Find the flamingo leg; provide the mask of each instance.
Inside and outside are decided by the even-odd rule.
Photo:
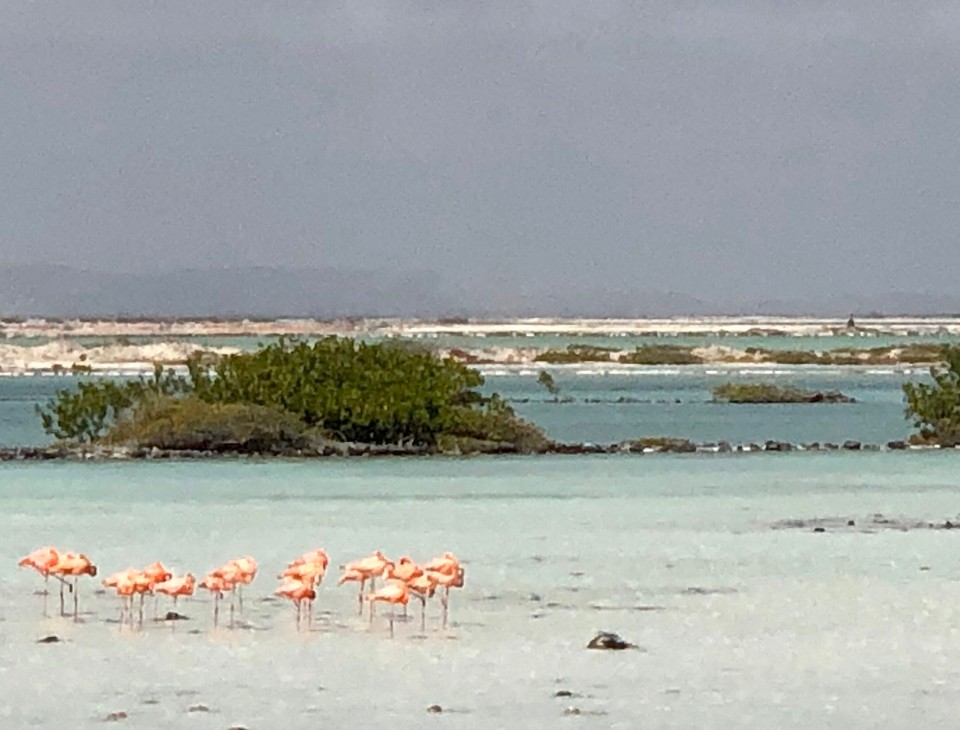
[[[65,614],[64,593],[64,582],[61,578],[60,583],[60,613],[61,617],[67,615]]]
[[[239,612],[242,616],[243,612],[242,584],[237,584],[237,595],[239,607]]]
[[[393,639],[394,637],[394,611],[392,608],[389,615],[389,620],[390,638]]]
[[[234,601],[235,597],[234,592],[231,592],[230,613],[230,622],[229,627],[231,630],[234,629],[235,623],[235,606]]]
[[[73,585],[73,598],[74,608],[73,617],[75,622],[78,621],[78,579],[75,575]]]
[[[445,587],[444,595],[441,598],[441,602],[443,607],[442,620],[442,628],[446,630],[448,623],[449,595],[449,587]]]
[[[364,590],[366,578],[362,578],[359,585],[358,602],[359,608],[358,615],[362,616],[363,612],[363,606]]]
[[[140,593],[139,601],[138,620],[138,627],[142,628],[143,624],[144,606],[144,594]]]
[[[218,625],[219,617],[219,604],[220,594],[215,592],[214,597],[214,625],[215,629]]]
[[[44,595],[43,602],[43,616],[45,619],[48,615],[48,598],[49,592],[48,588],[49,584],[49,574],[45,574],[44,578],[45,580],[45,585],[43,595]]]
[[[422,605],[421,616],[421,632],[425,632],[425,620],[426,602],[426,598],[423,596],[418,596],[420,601]]]

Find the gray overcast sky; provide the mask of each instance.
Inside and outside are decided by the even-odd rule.
[[[608,1],[356,0],[337,2],[27,2],[1,0],[0,19],[0,257],[10,262],[58,262],[110,271],[229,264],[433,269],[456,286],[484,280],[562,291],[565,286],[671,290],[722,301],[898,290],[952,294],[960,276],[960,2],[715,0]]]

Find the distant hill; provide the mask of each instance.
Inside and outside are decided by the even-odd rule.
[[[25,265],[0,267],[0,316],[83,317],[149,316],[265,317],[301,316],[323,318],[372,316],[433,318],[454,316],[462,317],[558,316],[581,317],[653,317],[740,314],[842,316],[849,314],[924,315],[960,313],[960,297],[896,292],[865,296],[842,296],[805,300],[756,300],[731,298],[713,302],[678,292],[625,288],[600,290],[579,282],[524,281],[517,284],[485,280],[481,277],[463,284],[447,283],[439,274],[426,270],[297,269],[262,267],[234,267],[178,270],[153,273],[118,273],[82,270],[62,265]]]
[[[437,276],[429,272],[404,272],[278,269],[265,267],[182,270],[152,274],[112,273],[80,270],[64,266],[35,265],[0,269],[0,314],[56,317],[69,316],[169,316],[265,317],[300,316],[326,317],[349,316],[434,316],[450,307],[450,301],[443,298],[441,284]]]

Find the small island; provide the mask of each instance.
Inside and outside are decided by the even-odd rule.
[[[64,389],[38,411],[45,431],[67,447],[84,448],[90,445],[113,448],[287,455],[329,453],[385,452],[395,454],[539,453],[552,446],[540,428],[520,418],[498,394],[486,396],[477,390],[484,384],[483,375],[461,363],[409,344],[387,342],[370,344],[332,335],[310,344],[282,339],[251,353],[220,355],[197,353],[186,362],[187,376],[157,364],[151,379],[80,381],[75,389]]]
[[[809,391],[790,386],[780,386],[772,384],[757,383],[739,384],[729,383],[713,388],[713,401],[718,402],[736,404],[802,404],[825,403],[854,403],[855,399],[837,391]]]

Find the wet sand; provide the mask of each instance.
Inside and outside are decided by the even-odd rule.
[[[960,678],[960,645],[954,640],[960,603],[955,530],[826,531],[776,528],[782,520],[882,513],[910,524],[953,516],[956,510],[955,461],[951,456],[785,456],[772,460],[713,461],[665,457],[652,462],[596,458],[327,464],[142,464],[12,466],[0,468],[0,719],[5,727],[101,728],[110,713],[127,713],[120,727],[422,727],[435,722],[454,727],[718,727],[768,728],[949,726],[955,711],[952,688]],[[260,560],[261,574],[246,593],[245,627],[211,629],[211,602],[205,598],[180,603],[191,620],[134,632],[118,630],[116,598],[94,594],[89,579],[81,586],[82,621],[40,617],[39,576],[14,567],[17,556],[46,542],[88,552],[107,573],[160,559],[176,571],[201,573],[230,558],[250,553]],[[408,553],[421,560],[450,548],[465,561],[468,583],[452,599],[450,629],[436,630],[437,604],[424,638],[416,622],[400,624],[390,640],[385,625],[356,618],[356,588],[323,586],[318,602],[316,631],[296,632],[291,606],[268,598],[283,562],[316,545],[327,548],[335,565],[380,547],[390,556]],[[597,630],[615,631],[641,649],[616,653],[585,649]],[[63,643],[35,643],[51,633]]]

